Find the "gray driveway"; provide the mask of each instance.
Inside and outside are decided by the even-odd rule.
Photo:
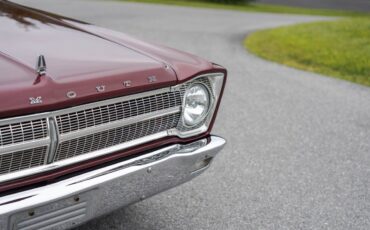
[[[164,44],[200,55],[229,68],[229,79],[221,109],[214,132],[228,139],[228,145],[215,161],[209,171],[191,182],[91,222],[78,229],[82,230],[105,229],[370,229],[370,89],[351,83],[293,69],[262,60],[244,51],[242,41],[246,33],[259,29],[323,19],[319,17],[237,12],[103,1],[84,2],[79,0],[42,1],[38,0],[17,0],[27,4],[125,32],[148,41]]]

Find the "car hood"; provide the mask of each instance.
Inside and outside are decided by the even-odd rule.
[[[26,8],[10,2],[0,1],[0,99],[0,117],[31,112],[55,109],[101,99],[138,92],[175,84],[177,80],[175,72],[172,68],[167,68],[164,62],[139,51],[99,35],[86,31],[49,14]],[[36,69],[36,64],[40,55],[45,57],[47,70],[45,76],[38,76]],[[42,97],[42,104],[30,104],[30,97]],[[74,98],[68,98],[67,95],[71,90],[78,95]],[[105,92],[99,92],[96,87],[103,86]],[[130,81],[129,86],[122,83]],[[148,81],[154,77],[156,81]]]

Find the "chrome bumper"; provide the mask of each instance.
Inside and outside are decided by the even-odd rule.
[[[25,230],[40,229],[69,229],[114,210],[141,200],[190,180],[208,168],[212,159],[225,145],[225,140],[219,137],[212,136],[209,141],[204,139],[185,145],[172,145],[132,159],[97,169],[63,180],[59,182],[13,194],[0,197],[0,229],[21,229]]]

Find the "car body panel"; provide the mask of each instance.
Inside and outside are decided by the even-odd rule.
[[[149,43],[130,36],[124,33],[104,28],[74,19],[44,11],[41,10],[28,8],[39,13],[56,19],[68,25],[82,30],[89,33],[108,39],[113,42],[115,42],[135,50],[167,64],[171,66],[176,72],[177,77],[180,82],[185,81],[190,76],[194,76],[200,72],[214,69],[214,65],[208,61],[192,54],[161,45]],[[222,67],[216,67],[222,69]]]
[[[226,82],[226,69],[196,56],[170,48],[141,41],[122,33],[113,31],[61,16],[0,0],[0,66],[1,71],[0,82],[0,113],[0,118],[4,118],[57,110],[84,104],[174,85],[191,79],[201,74],[222,72]],[[216,116],[214,116],[207,132],[190,138],[169,137],[148,143],[132,148],[46,173],[0,184],[0,192],[44,182],[51,182],[59,179],[63,176],[78,172],[133,155],[174,143],[187,143],[209,136]],[[37,76],[36,65],[39,55],[45,55],[47,71],[45,76]],[[30,97],[42,97],[42,104],[30,104]],[[77,96],[69,99],[66,94],[71,91],[76,92]],[[105,86],[105,92],[97,92],[96,86]],[[147,81],[149,76],[156,76],[156,82]],[[131,85],[127,87],[122,83],[126,81],[131,81]],[[218,114],[219,100],[214,114]]]
[[[187,53],[170,48],[144,42],[133,38],[125,34],[105,29],[75,20],[34,9],[24,7],[14,3],[0,1],[1,6],[0,17],[0,32],[2,36],[0,44],[0,67],[13,69],[18,65],[19,69],[0,76],[0,98],[8,97],[8,100],[0,100],[0,118],[65,108],[104,99],[116,97],[172,85],[186,80],[195,75],[205,71],[211,71],[215,68],[213,64],[203,59]],[[45,56],[47,68],[47,76],[37,77],[36,68],[37,59],[40,54]],[[42,97],[42,104],[35,104],[30,108],[30,97]],[[105,93],[97,94],[96,87],[104,84],[106,89]],[[70,99],[65,95],[72,90],[77,93],[76,98]],[[148,85],[148,76],[156,76],[157,81]],[[132,81],[130,88],[123,87],[124,81]]]
[[[175,84],[177,80],[176,75],[172,69],[165,68],[165,64],[135,50],[72,26],[62,21],[37,12],[20,7],[12,3],[0,2],[0,32],[1,36],[0,49],[0,67],[5,70],[0,77],[0,98],[8,98],[8,100],[0,100],[1,117],[13,115],[15,110],[19,115],[30,112],[30,97],[42,97],[42,105],[35,105],[31,108],[48,108],[57,106],[62,107],[68,102],[68,106],[84,103],[91,95],[96,100],[152,89]],[[44,55],[47,67],[46,76],[37,76],[36,65],[39,55]],[[105,90],[98,96],[96,86],[104,86]],[[71,91],[76,92],[76,98],[68,98],[67,93]],[[148,78],[155,75],[157,81],[149,83]],[[126,81],[130,81],[130,86],[122,85]]]

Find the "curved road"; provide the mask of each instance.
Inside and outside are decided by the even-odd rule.
[[[229,80],[222,106],[214,132],[228,139],[228,145],[205,174],[186,184],[98,219],[78,228],[82,230],[109,229],[369,229],[370,222],[370,89],[351,83],[293,69],[262,60],[244,51],[242,41],[245,35],[254,30],[291,24],[326,19],[318,17],[238,12],[103,1],[60,0],[56,1],[16,0],[26,4],[122,31],[145,40],[164,44],[194,53],[226,66],[229,70]]]

